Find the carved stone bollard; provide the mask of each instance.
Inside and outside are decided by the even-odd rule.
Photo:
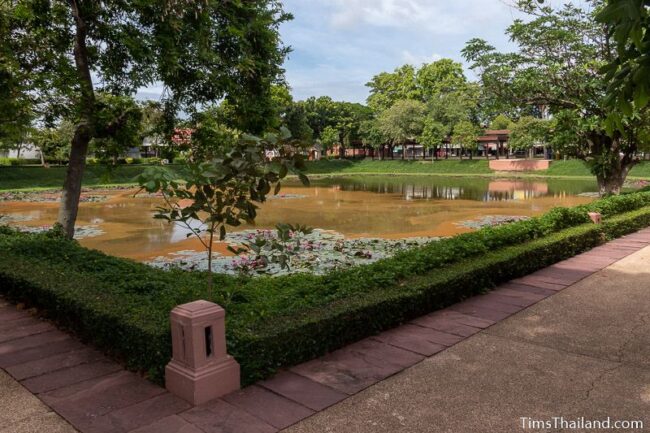
[[[589,212],[588,214],[590,218],[593,222],[595,224],[601,224],[602,222],[602,216],[600,213],[596,212]]]
[[[201,300],[175,307],[171,313],[171,323],[173,354],[172,361],[166,366],[165,373],[166,388],[172,393],[195,405],[201,404],[240,389],[240,365],[226,352],[225,327],[225,310],[216,304]]]

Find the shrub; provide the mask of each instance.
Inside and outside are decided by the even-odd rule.
[[[589,205],[568,209],[558,208],[538,218],[483,230],[432,243],[370,265],[320,276],[302,274],[276,278],[248,279],[216,274],[214,294],[205,290],[205,275],[199,272],[161,271],[133,261],[111,257],[50,234],[20,234],[8,229],[0,229],[0,290],[11,298],[42,308],[43,313],[124,362],[130,369],[148,372],[149,377],[160,382],[171,352],[168,316],[173,306],[198,299],[207,299],[221,304],[227,311],[227,333],[229,350],[242,365],[243,383],[249,383],[267,376],[279,367],[295,364],[491,288],[504,281],[520,276],[598,245],[608,238],[617,237],[650,225],[650,192],[605,198]],[[589,223],[586,211],[600,210],[606,218],[603,225]]]
[[[147,158],[142,158],[142,162],[143,164],[158,165],[162,162],[161,158],[155,157],[151,157]]]

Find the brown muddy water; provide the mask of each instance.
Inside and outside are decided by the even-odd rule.
[[[280,195],[262,204],[255,228],[271,228],[279,222],[304,224],[316,228],[336,231],[350,238],[375,237],[389,239],[416,237],[442,237],[472,231],[478,221],[487,217],[528,217],[541,214],[556,206],[573,206],[593,201],[593,192],[597,190],[595,182],[569,180],[506,180],[429,177],[365,177],[317,179],[308,187],[290,183],[283,187]],[[134,196],[135,190],[93,191],[86,195],[106,196],[105,201],[81,203],[78,226],[92,226],[101,231],[101,235],[80,239],[81,244],[113,255],[143,260],[182,250],[201,250],[199,243],[186,237],[187,230],[152,218],[155,207],[160,204],[161,198]],[[0,201],[0,214],[13,220],[12,224],[27,227],[39,227],[52,224],[56,219],[58,202]],[[235,230],[251,229],[249,225]]]

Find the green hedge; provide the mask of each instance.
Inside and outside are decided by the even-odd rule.
[[[586,206],[568,209],[558,208],[541,217],[446,239],[369,265],[322,276],[298,275],[274,278],[245,279],[215,274],[215,291],[209,294],[205,288],[205,273],[177,271],[162,271],[131,261],[108,256],[47,234],[36,235],[18,234],[8,229],[0,230],[0,290],[12,299],[40,307],[45,314],[122,361],[132,370],[147,371],[153,380],[161,381],[164,366],[170,358],[169,311],[176,305],[198,299],[208,299],[223,305],[228,313],[227,333],[229,350],[242,365],[243,383],[249,383],[267,376],[279,367],[307,360],[346,344],[491,288],[501,282],[523,275],[597,245],[605,240],[650,225],[650,191],[603,199]],[[605,224],[597,226],[588,222],[587,211],[600,211],[605,217]]]

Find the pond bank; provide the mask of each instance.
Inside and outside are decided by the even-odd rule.
[[[358,175],[373,175],[392,176],[396,175],[462,177],[492,178],[496,177],[562,179],[574,178],[579,179],[594,179],[582,162],[574,160],[554,161],[550,169],[544,172],[524,173],[504,173],[490,171],[487,160],[441,160],[433,162],[429,161],[375,160],[324,160],[308,162],[307,174],[312,178],[322,177]],[[0,191],[35,190],[60,187],[63,183],[66,167],[28,167],[0,167]],[[103,166],[87,166],[83,184],[86,187],[104,187],[122,185],[134,186],[138,176],[148,165],[122,165],[109,170]],[[631,171],[629,179],[650,179],[650,161],[643,161]],[[170,170],[182,173],[183,165],[168,165]]]

